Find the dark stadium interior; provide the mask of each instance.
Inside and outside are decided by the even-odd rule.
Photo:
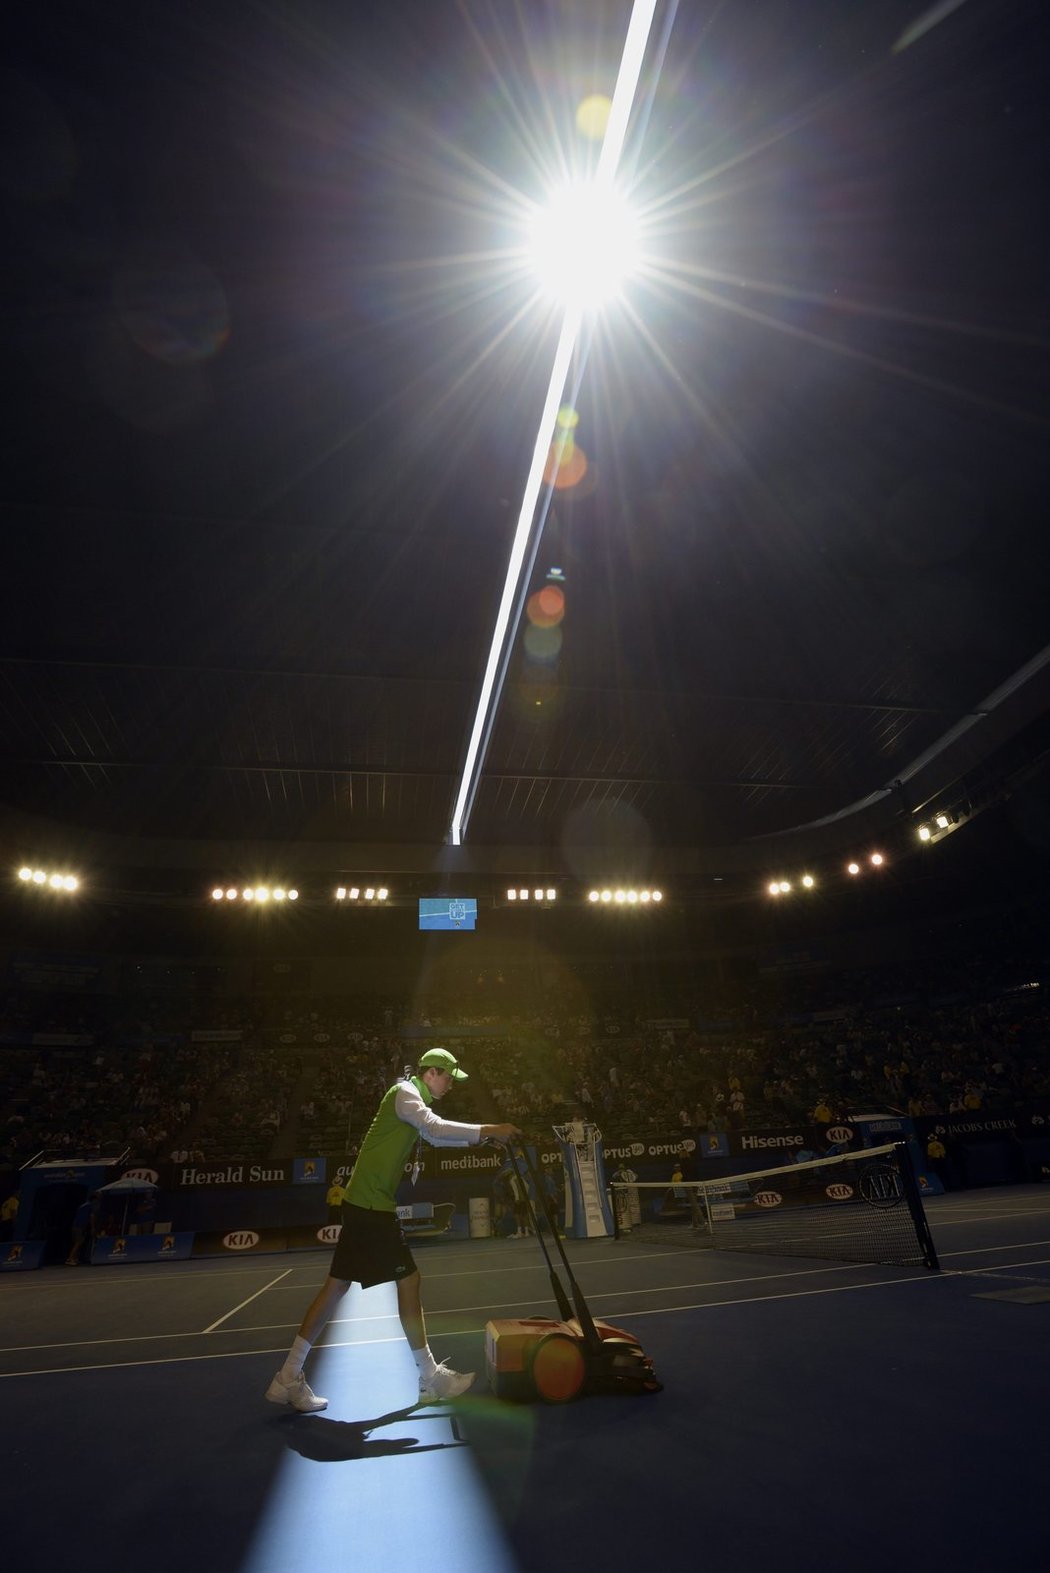
[[[1050,1085],[1050,667],[1045,536],[1050,459],[1047,12],[1040,0],[750,0],[746,7],[659,0],[619,173],[639,218],[643,267],[578,339],[512,624],[506,669],[463,837],[452,832],[467,750],[561,320],[525,267],[522,216],[560,172],[593,173],[598,145],[579,114],[587,94],[611,94],[633,6],[628,0],[390,0],[365,8],[324,0],[48,1],[6,15],[0,120],[5,590],[0,646],[0,1197],[0,1257],[36,1237],[43,1267],[0,1272],[0,1391],[15,1427],[4,1535],[21,1568],[110,1565],[118,1535],[149,1567],[280,1573],[324,1557],[373,1573],[385,1501],[404,1496],[413,1558],[427,1573],[636,1566],[653,1553],[792,1572],[839,1555],[860,1572],[1041,1564],[1034,1415],[1045,1396]],[[941,1272],[570,1239],[569,1251],[601,1315],[622,1315],[655,1357],[666,1390],[650,1402],[508,1407],[479,1388],[455,1415],[394,1410],[404,1352],[357,1301],[318,1357],[336,1392],[328,1418],[262,1415],[261,1392],[328,1257],[292,1238],[324,1220],[319,1187],[241,1198],[237,1218],[178,1191],[179,1168],[350,1162],[381,1094],[423,1041],[450,1042],[470,1071],[451,1118],[518,1121],[536,1143],[578,1111],[663,1185],[680,1140],[687,1182],[823,1152],[843,1123],[888,1119],[920,1172]],[[40,1161],[106,1167],[158,1175],[169,1230],[263,1230],[258,1255],[63,1269],[87,1179],[25,1188]],[[465,1178],[449,1237],[421,1246],[437,1332],[457,1360],[479,1362],[485,1320],[552,1307],[534,1240],[469,1238]],[[420,900],[476,900],[475,932],[421,932]],[[295,1492],[310,1500],[309,1531],[273,1527]],[[444,1201],[448,1181],[425,1171],[420,1196]],[[69,1525],[46,1498],[61,1479]],[[434,1496],[454,1529],[434,1536]]]

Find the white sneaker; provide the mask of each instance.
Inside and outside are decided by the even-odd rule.
[[[275,1375],[265,1394],[266,1399],[274,1403],[289,1405],[301,1413],[315,1413],[328,1407],[328,1400],[313,1393],[306,1381],[304,1373],[300,1372],[292,1381],[286,1383],[280,1372]]]
[[[419,1404],[439,1403],[459,1397],[471,1386],[475,1379],[475,1373],[457,1373],[443,1363],[437,1366],[429,1378],[420,1378],[419,1395]]]

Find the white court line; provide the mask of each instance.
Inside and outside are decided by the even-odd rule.
[[[944,1257],[970,1256],[976,1254],[992,1254],[996,1252],[1021,1249],[1027,1249],[1050,1245],[1050,1240],[1039,1240],[1030,1242],[1015,1242],[1010,1244],[991,1247],[973,1248],[962,1251],[951,1251],[938,1253]]]
[[[725,1287],[741,1284],[754,1284],[791,1278],[847,1272],[878,1271],[884,1264],[849,1263],[772,1273],[633,1289],[620,1288],[613,1291],[589,1291],[586,1296],[588,1301],[694,1289]],[[146,1335],[124,1335],[107,1338],[0,1347],[0,1354],[62,1348],[83,1348],[143,1341],[165,1341],[178,1338],[203,1337],[221,1324],[217,1323],[203,1331],[161,1333]],[[521,1301],[440,1308],[427,1307],[428,1319],[461,1315],[477,1311],[493,1312],[502,1309],[518,1309]],[[1017,1242],[1007,1245],[941,1253],[944,1258],[989,1254],[1050,1244],[1050,1240],[1030,1242]],[[398,1319],[396,1313],[369,1315],[359,1314],[332,1318],[327,1326],[334,1327]],[[238,1336],[259,1331],[287,1331],[298,1323],[256,1324],[228,1330],[229,1334]],[[1045,1264],[1047,1258],[997,1265],[984,1269],[959,1269],[957,1273],[988,1272],[1002,1269]],[[720,1304],[747,1303],[753,1299],[774,1298],[778,1296],[749,1296],[740,1301],[710,1302]],[[875,1284],[848,1286],[862,1288],[900,1281],[912,1281],[911,1277],[899,1280],[877,1280]],[[676,1251],[665,1254],[680,1258],[681,1253]],[[258,1296],[253,1295],[241,1305],[245,1305]],[[232,1310],[220,1322],[233,1315]],[[340,1343],[326,1347],[343,1347]]]
[[[204,1330],[205,1333],[212,1333],[238,1311],[286,1277],[291,1272],[291,1268],[289,1268],[240,1303]]]
[[[73,1279],[67,1277],[58,1282],[38,1283],[30,1280],[28,1272],[24,1275],[13,1273],[0,1277],[0,1284],[18,1282],[22,1294],[32,1290],[39,1292],[58,1292],[72,1288],[79,1293],[83,1289],[99,1287],[122,1281],[135,1283],[171,1281],[174,1276],[184,1282],[189,1278],[200,1277],[207,1280],[220,1276],[243,1276],[250,1272],[260,1273],[269,1271],[272,1263],[265,1266],[229,1268],[202,1268],[195,1272],[183,1274],[172,1271],[177,1265],[173,1262],[163,1273],[142,1276],[134,1270],[134,1264],[129,1264],[131,1271],[127,1272],[118,1264],[111,1271],[89,1276],[83,1275]],[[197,1262],[208,1260],[197,1257]]]
[[[943,1282],[955,1277],[970,1277],[999,1271],[1003,1268],[1023,1267],[1042,1263],[1021,1262],[997,1265],[993,1268],[968,1270],[957,1273],[941,1274],[927,1272],[907,1278],[755,1296],[639,1311],[613,1311],[616,1320],[674,1314],[735,1306],[759,1304],[793,1298],[805,1298],[877,1288],[890,1288],[910,1283]],[[286,1350],[282,1347],[270,1350],[234,1351],[212,1354],[133,1361],[112,1362],[87,1366],[72,1366],[17,1372],[0,1373],[0,1380],[39,1375],[70,1374],[90,1371],[124,1369],[173,1363],[193,1363],[203,1360],[284,1354]],[[363,1347],[399,1342],[404,1334],[400,1333],[388,1338],[354,1339],[327,1342],[317,1347],[322,1350]],[[484,1332],[483,1327],[443,1331],[441,1337],[475,1336]],[[380,1320],[393,1318],[370,1318],[367,1320]]]
[[[908,1283],[930,1281],[943,1281],[945,1275],[931,1273],[923,1276],[869,1284],[838,1286],[831,1289],[806,1290],[779,1295],[767,1295],[686,1306],[671,1307],[639,1312],[612,1312],[616,1318],[674,1314],[683,1311],[716,1309],[725,1306],[756,1304],[787,1298],[801,1298],[832,1293],[851,1292],[856,1289],[889,1288]],[[203,1360],[239,1358],[287,1353],[283,1344],[280,1348],[118,1362],[86,1366],[72,1366],[0,1373],[0,1380],[55,1374],[76,1374],[90,1371],[123,1369],[174,1363],[193,1363]],[[320,1350],[363,1347],[400,1341],[404,1335],[399,1333],[391,1337],[362,1340],[351,1339],[324,1343],[316,1347]],[[440,1336],[445,1338],[481,1335],[484,1327],[443,1331]]]
[[[630,1295],[668,1292],[684,1288],[715,1287],[849,1271],[877,1270],[879,1264],[850,1263],[765,1274],[759,1274],[695,1283],[667,1285],[650,1288],[600,1292],[590,1292],[588,1299],[614,1298],[617,1293]],[[0,1354],[48,1349],[86,1347],[140,1341],[162,1341],[166,1339],[205,1336],[202,1331],[115,1336],[110,1338],[42,1343],[32,1345],[0,1347]],[[480,1306],[463,1306],[444,1309],[426,1308],[428,1318],[463,1314],[468,1311],[507,1309],[517,1307],[522,1302],[516,1301],[494,1305],[490,1302]],[[369,1316],[355,1315],[331,1318],[327,1326],[395,1319],[396,1312],[385,1315]],[[298,1325],[294,1323],[256,1324],[228,1331],[238,1334],[260,1331],[283,1331]],[[664,1254],[681,1259],[681,1252],[675,1251]]]

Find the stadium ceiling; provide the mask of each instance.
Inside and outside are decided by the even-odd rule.
[[[11,17],[3,160],[6,431],[4,619],[0,636],[0,791],[11,847],[54,826],[137,845],[251,840],[432,849],[443,846],[558,328],[520,266],[516,225],[552,173],[586,167],[595,145],[576,113],[587,96],[610,90],[630,7],[584,0],[505,7],[408,0],[367,12],[322,2],[223,14],[199,0],[100,11],[61,1]],[[777,839],[839,837],[918,813],[944,792],[994,793],[1046,752],[1044,510],[1050,466],[1045,224],[1037,201],[1047,152],[1035,6],[961,7],[925,28],[916,3],[759,0],[713,14],[661,7],[663,72],[650,71],[625,151],[626,186],[641,223],[642,274],[591,329],[574,375],[574,412],[528,590],[554,594],[522,616],[469,827],[474,857],[527,847],[547,866],[580,845],[730,863]]]

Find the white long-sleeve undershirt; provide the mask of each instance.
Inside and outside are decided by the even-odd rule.
[[[479,1144],[481,1140],[481,1125],[443,1119],[430,1108],[411,1082],[398,1082],[395,1111],[398,1118],[419,1130],[425,1140],[432,1145],[439,1147],[465,1147]]]

